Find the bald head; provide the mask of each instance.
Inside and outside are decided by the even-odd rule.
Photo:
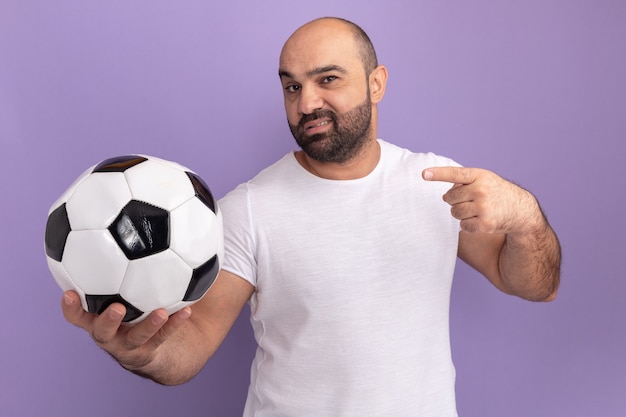
[[[372,43],[369,37],[362,28],[352,22],[345,19],[334,17],[322,17],[314,20],[305,24],[296,30],[288,39],[283,47],[281,54],[281,62],[284,54],[292,48],[302,47],[302,40],[310,40],[314,39],[325,40],[330,43],[344,41],[351,41],[357,54],[362,64],[366,75],[369,75],[378,65],[376,53]]]
[[[321,18],[308,23],[296,30],[285,43],[281,52],[278,72],[281,82],[287,119],[295,139],[309,159],[322,163],[342,163],[355,160],[363,152],[371,156],[370,151],[376,150],[377,105],[383,98],[387,77],[386,67],[377,64],[375,53],[369,39],[359,27],[345,20],[336,18]]]

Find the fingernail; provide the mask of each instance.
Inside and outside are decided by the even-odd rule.
[[[431,171],[427,170],[425,170],[423,174],[424,179],[427,180],[431,180],[433,177],[433,173]]]
[[[184,319],[187,319],[191,314],[191,309],[188,307],[186,307],[180,311],[179,316],[180,317]]]
[[[118,307],[114,306],[109,309],[109,315],[110,319],[115,320],[119,320],[123,317],[124,313],[124,311],[120,310]]]
[[[160,314],[153,314],[150,319],[154,325],[159,325],[163,324],[166,320],[167,318]]]
[[[64,303],[68,306],[72,306],[74,304],[74,300],[73,298],[66,294],[64,294],[63,300],[64,298]]]

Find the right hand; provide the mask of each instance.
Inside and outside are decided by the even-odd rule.
[[[191,307],[186,307],[169,317],[164,309],[155,310],[143,321],[133,326],[122,325],[122,320],[126,312],[125,307],[118,303],[113,303],[100,315],[87,312],[82,308],[78,294],[70,290],[63,293],[62,307],[63,315],[68,322],[85,330],[99,346],[112,356],[126,369],[141,374],[147,374],[146,369],[155,361],[159,348],[166,339],[185,323],[191,314]]]

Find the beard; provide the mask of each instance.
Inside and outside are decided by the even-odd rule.
[[[365,144],[369,141],[371,132],[371,101],[368,93],[365,101],[342,115],[338,115],[330,110],[317,110],[310,114],[303,116],[297,125],[288,124],[297,143],[307,156],[319,162],[334,163],[343,163],[351,160],[356,157]],[[330,131],[313,135],[306,135],[304,127],[306,122],[327,117],[332,121],[332,127]]]

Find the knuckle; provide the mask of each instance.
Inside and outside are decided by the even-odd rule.
[[[125,338],[121,341],[121,345],[125,351],[133,351],[137,349],[141,344],[140,342],[132,339],[133,338],[129,337]]]
[[[146,343],[149,339],[150,341],[151,334],[146,334],[145,332],[139,333],[132,332],[128,332],[124,338],[122,339],[121,343],[124,349],[128,351],[132,351],[136,350]]]
[[[97,334],[99,333],[93,332],[91,333],[91,337],[98,346],[102,347],[106,346],[109,342],[109,340],[107,337]]]
[[[462,209],[458,206],[460,205],[455,205],[451,207],[451,210],[450,210],[453,217],[459,219],[462,217]]]
[[[161,328],[156,332],[154,336],[150,339],[152,344],[153,348],[157,348],[159,346],[168,338],[169,334],[165,329]]]
[[[470,181],[472,178],[472,171],[469,169],[462,169],[458,171],[457,171],[461,180],[464,182],[470,182]]]
[[[476,222],[469,220],[462,220],[460,226],[461,224],[461,229],[466,232],[471,233],[477,232],[478,228]]]
[[[489,216],[490,212],[490,207],[488,203],[484,200],[480,199],[477,199],[474,203],[474,205],[476,209],[477,215],[481,216],[484,218],[483,219]]]
[[[484,200],[488,198],[490,194],[488,190],[484,185],[480,185],[480,186],[475,187],[473,191],[475,198],[479,200]]]
[[[497,226],[497,222],[493,219],[489,219],[491,218],[487,219],[484,219],[483,222],[483,230],[486,232],[491,232],[495,231]]]
[[[453,187],[447,191],[443,196],[443,199],[446,203],[451,204],[457,201],[458,197],[459,191],[458,187]]]

